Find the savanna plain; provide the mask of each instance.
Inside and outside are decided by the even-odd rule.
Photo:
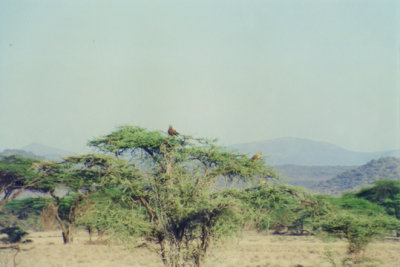
[[[18,266],[22,267],[35,266],[39,267],[62,266],[78,266],[82,267],[97,266],[149,266],[153,267],[163,266],[157,251],[157,247],[152,247],[139,240],[130,248],[114,242],[107,242],[105,238],[94,237],[90,243],[87,232],[81,231],[76,234],[73,243],[64,245],[59,231],[49,231],[45,232],[31,232],[27,238],[33,242],[20,245],[20,251],[7,249],[0,251],[0,266]],[[215,245],[209,251],[204,266],[210,267],[215,266],[277,266],[298,266],[340,266],[346,255],[346,242],[336,239],[325,239],[313,236],[286,236],[270,235],[253,231],[246,231],[237,237],[230,237]],[[400,266],[400,242],[393,240],[380,240],[371,243],[363,254],[364,260],[359,266],[384,266],[391,267]]]

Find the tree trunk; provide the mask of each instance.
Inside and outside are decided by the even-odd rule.
[[[195,259],[195,266],[197,267],[201,267],[201,259],[199,254]]]
[[[91,226],[88,226],[86,227],[89,235],[89,241],[91,244],[92,240],[92,230]]]
[[[62,220],[59,216],[58,211],[59,206],[55,206],[55,217],[60,226],[62,231],[62,235],[64,244],[65,244],[69,243],[73,241],[72,230],[72,226],[70,225],[66,226]]]
[[[56,219],[58,222],[60,226],[62,231],[62,235],[64,244],[65,244],[69,243],[73,241],[72,230],[70,225],[69,225],[66,227],[64,223],[61,219],[57,213],[56,215]]]
[[[50,192],[50,195],[56,200],[57,204],[54,208],[55,210],[55,217],[60,226],[62,231],[62,235],[64,244],[71,243],[73,242],[73,225],[70,220],[66,226],[64,222],[63,222],[59,215],[59,208],[61,201],[61,199],[52,192]],[[75,215],[75,210],[70,209],[69,217],[70,219],[72,215],[71,214]]]
[[[168,261],[166,257],[165,248],[164,241],[159,238],[158,242],[159,242],[161,253],[161,257],[164,265],[166,266],[168,265]]]
[[[63,231],[62,234],[64,244],[70,243],[70,239],[69,232],[67,231]]]

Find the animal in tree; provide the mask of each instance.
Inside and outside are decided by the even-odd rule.
[[[180,134],[171,126],[173,125],[169,125],[168,134],[171,136],[176,136]]]
[[[252,160],[259,160],[262,156],[262,152],[260,152],[256,153],[254,156],[253,154]]]

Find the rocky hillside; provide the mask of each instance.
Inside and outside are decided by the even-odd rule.
[[[392,157],[385,157],[377,160],[373,160],[364,165],[361,166],[354,169],[348,170],[338,175],[331,179],[316,184],[311,188],[314,192],[326,194],[337,195],[347,191],[354,191],[366,186],[370,186],[373,181],[386,179],[395,180],[400,180],[400,158]]]
[[[330,179],[343,172],[357,167],[359,166],[311,166],[289,165],[276,165],[275,169],[283,178],[286,183],[296,186],[302,186],[308,188],[317,183]]]

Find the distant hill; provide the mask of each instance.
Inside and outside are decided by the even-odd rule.
[[[366,186],[370,186],[373,181],[385,179],[400,180],[400,159],[395,157],[387,157],[371,161],[366,164],[354,169],[345,171],[331,179],[318,183],[311,188],[314,192],[326,194],[337,195],[347,191],[354,191]]]
[[[39,156],[31,152],[25,151],[26,150],[14,149],[6,149],[1,152],[0,151],[0,156],[7,156],[14,155],[18,155],[22,157],[29,158],[40,159],[44,159],[44,157]]]
[[[65,151],[60,149],[44,145],[37,143],[33,143],[31,144],[26,146],[21,149],[28,151],[29,151],[35,154],[50,160],[59,160],[63,157],[75,154],[72,152]]]
[[[229,147],[245,153],[253,154],[259,151],[261,151],[266,158],[268,163],[274,165],[285,165],[287,164],[309,166],[358,166],[364,164],[372,159],[387,156],[400,156],[400,150],[387,151],[374,153],[358,152],[351,151],[330,143],[324,142],[319,142],[306,139],[296,138],[281,138],[272,140],[239,144]]]
[[[302,186],[307,188],[311,188],[314,184],[330,179],[343,172],[352,169],[356,168],[358,166],[311,166],[289,165],[278,165],[274,166],[276,171],[284,177],[284,182],[296,186]]]

